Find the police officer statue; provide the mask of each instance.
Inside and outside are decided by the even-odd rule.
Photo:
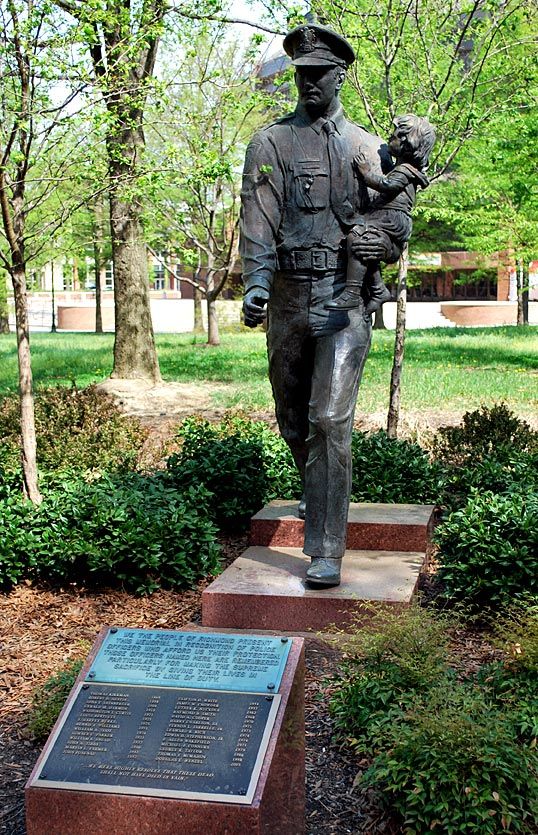
[[[347,69],[356,58],[348,41],[327,27],[310,23],[288,32],[283,45],[295,68],[298,102],[295,112],[255,134],[247,149],[243,180],[241,231],[241,251],[245,287],[244,306],[245,323],[254,328],[266,317],[269,370],[280,431],[289,446],[303,480],[304,495],[298,511],[305,519],[304,553],[312,558],[306,579],[310,586],[323,587],[339,585],[341,561],[344,555],[351,484],[351,435],[358,388],[371,340],[371,320],[363,304],[352,310],[328,309],[324,306],[342,292],[346,278],[346,236],[357,214],[366,209],[369,200],[368,189],[353,173],[352,159],[362,151],[375,174],[387,173],[393,165],[388,150],[381,140],[346,119],[338,97]],[[372,233],[356,238],[356,253],[362,260],[393,261],[400,255],[395,246],[387,252],[387,238]]]

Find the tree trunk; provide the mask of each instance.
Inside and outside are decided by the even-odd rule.
[[[200,290],[196,287],[194,287],[194,331],[199,332],[203,331],[202,306],[202,294]]]
[[[6,334],[10,332],[9,323],[8,293],[7,286],[7,273],[3,272],[0,275],[0,334]]]
[[[529,324],[529,289],[528,272],[522,259],[518,259],[517,263],[516,272],[517,298],[517,326]]]
[[[102,312],[102,279],[104,271],[103,241],[104,237],[103,222],[103,205],[100,198],[94,203],[94,222],[93,227],[94,231],[93,238],[94,262],[95,296],[96,305],[95,326],[95,333],[103,333]]]
[[[391,377],[389,406],[387,424],[387,433],[390,438],[396,438],[397,436],[400,413],[401,377],[404,355],[406,315],[408,261],[408,248],[407,243],[403,249],[399,262],[395,340],[394,356]]]
[[[95,299],[96,303],[95,322],[95,333],[103,333],[102,312],[102,284],[101,280],[102,274],[102,268],[99,258],[101,253],[100,253],[98,245],[94,241],[94,254],[95,266],[94,270],[95,284]]]
[[[38,485],[33,389],[29,335],[28,305],[26,287],[26,275],[23,267],[13,267],[12,277],[15,301],[16,328],[18,355],[20,408],[21,426],[21,451],[24,491],[27,497],[35,504],[39,504],[42,500]]]
[[[517,325],[519,326],[525,324],[523,291],[524,293],[524,269],[522,260],[518,259],[516,269],[517,304]]]
[[[79,276],[78,261],[75,255],[73,259],[72,267],[73,285],[73,291],[80,291],[80,283]]]
[[[114,350],[114,363],[111,377],[147,380],[155,384],[161,380],[151,317],[147,252],[141,223],[142,205],[139,197],[132,192],[138,176],[145,147],[142,109],[136,106],[137,99],[134,90],[131,98],[122,90],[109,97],[108,104],[111,125],[107,138],[107,149],[110,184],[110,224],[114,278],[115,335]],[[122,59],[117,54],[119,79],[122,79]]]
[[[215,347],[220,345],[220,338],[216,307],[215,276],[213,266],[210,261],[207,271],[206,282],[207,325],[207,344]]]
[[[115,331],[113,378],[127,378],[148,380],[156,383],[161,380],[151,318],[146,248],[143,240],[140,219],[140,209],[135,203],[121,200],[115,192],[110,195],[110,209],[114,279]]]
[[[523,322],[524,326],[529,324],[529,281],[528,266],[524,267],[523,276],[522,302]]]
[[[374,317],[373,330],[381,329],[386,329],[384,321],[383,310],[383,306],[381,306],[375,311]]]
[[[208,333],[207,344],[215,347],[220,345],[220,340],[219,329],[216,306],[216,300],[211,293],[208,293],[206,298],[207,308]]]
[[[57,333],[56,314],[56,307],[55,284],[55,276],[54,259],[54,255],[51,262],[51,333]]]

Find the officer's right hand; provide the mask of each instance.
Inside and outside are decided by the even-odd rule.
[[[355,256],[364,262],[372,260],[386,260],[389,256],[387,249],[387,238],[378,233],[377,229],[369,228],[360,235],[352,236],[350,244],[352,250]]]
[[[249,291],[245,294],[243,303],[244,321],[245,325],[252,328],[262,323],[266,317],[266,311],[265,307],[269,298],[269,292],[262,288],[256,287]]]

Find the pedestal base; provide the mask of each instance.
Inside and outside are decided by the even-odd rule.
[[[305,573],[310,561],[299,548],[282,547],[278,548],[254,546],[249,548],[204,591],[202,597],[202,622],[204,626],[244,629],[260,629],[293,631],[331,631],[330,626],[345,627],[359,617],[364,610],[364,603],[374,601],[401,607],[408,605],[414,594],[425,555],[421,552],[379,551],[346,551],[342,567],[342,581],[339,587],[315,590],[305,586]]]
[[[425,551],[430,540],[434,518],[434,506],[428,505],[351,503],[348,516],[347,535],[347,548],[351,550]],[[298,518],[298,502],[279,500],[274,500],[252,517],[250,531],[250,545],[302,547],[304,534],[304,521]]]

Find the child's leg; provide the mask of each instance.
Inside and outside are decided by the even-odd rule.
[[[325,304],[326,309],[346,310],[353,309],[359,306],[361,302],[361,292],[365,275],[367,271],[367,266],[360,261],[355,255],[351,247],[352,240],[364,232],[364,226],[355,226],[348,235],[346,239],[347,249],[347,261],[346,284],[345,288],[341,294],[335,299]]]
[[[366,278],[366,286],[367,294],[369,298],[365,308],[366,313],[373,313],[386,302],[391,299],[391,293],[383,282],[380,268],[377,264],[374,270],[368,270]]]

